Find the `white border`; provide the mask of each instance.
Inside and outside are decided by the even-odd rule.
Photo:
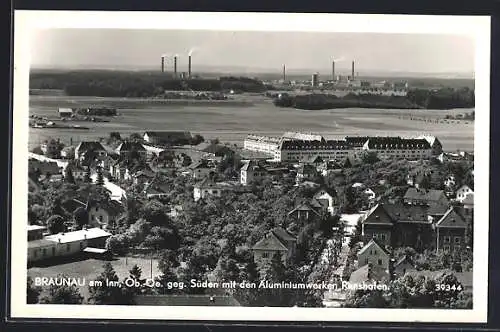
[[[11,297],[11,318],[67,318],[124,319],[279,321],[351,321],[396,322],[487,322],[488,275],[489,166],[489,140],[490,17],[477,17],[385,15],[324,14],[222,13],[109,12],[15,11],[14,72],[14,84],[12,214]],[[33,30],[43,28],[86,28],[171,29],[251,31],[356,32],[452,34],[470,35],[476,41],[475,74],[476,81],[475,162],[475,215],[473,289],[474,308],[470,310],[417,309],[380,309],[292,308],[188,307],[99,306],[85,305],[26,305],[27,243],[26,233],[27,217],[27,193],[28,111],[29,107],[28,92],[30,54],[29,45]]]

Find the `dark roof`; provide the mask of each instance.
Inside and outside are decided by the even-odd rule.
[[[346,136],[345,139],[346,142],[349,146],[354,147],[362,147],[370,137],[366,136],[360,136],[352,137]]]
[[[283,251],[287,251],[288,249],[286,245],[282,242],[284,240],[281,240],[271,231],[262,239],[255,244],[252,248],[254,250],[266,250]]]
[[[80,151],[86,150],[84,151],[106,150],[100,142],[94,141],[82,141],[77,147],[76,149]]]
[[[301,150],[305,149],[318,150],[346,150],[351,148],[345,141],[341,140],[314,141],[305,141],[289,140],[285,140],[281,142],[280,149],[283,150]]]
[[[291,235],[288,231],[280,227],[277,227],[272,230],[272,231],[274,235],[278,237],[278,239],[279,239],[286,242],[287,241],[295,241],[296,239],[295,237]]]
[[[389,273],[382,268],[369,265],[371,264],[367,264],[352,272],[350,277],[349,282],[353,284],[362,284],[363,282],[376,281],[381,281],[389,277]]]
[[[424,139],[405,138],[397,137],[372,137],[368,139],[367,144],[369,149],[389,149],[393,150],[398,149],[402,149],[406,150],[410,149],[430,149],[431,147],[428,141]]]
[[[305,163],[300,163],[300,164],[297,169],[297,173],[303,174],[306,173],[313,173],[313,174],[317,173],[317,171],[315,167],[313,165]]]
[[[70,200],[63,201],[62,204],[62,208],[68,212],[68,213],[72,214],[77,208],[81,207],[86,209],[87,207],[87,203],[76,199],[68,199]]]
[[[314,196],[315,196],[323,192],[328,193],[330,196],[335,197],[337,196],[337,193],[335,189],[334,188],[330,188],[325,186],[321,186],[316,192]]]
[[[458,212],[456,208],[452,207],[451,206],[441,219],[437,222],[436,227],[445,228],[467,228],[467,224],[463,216]]]
[[[28,165],[29,167],[29,172],[34,172],[38,171],[43,174],[57,174],[61,173],[61,169],[60,168],[56,162],[44,162],[34,159],[29,159]]]
[[[437,202],[433,202],[435,203],[430,203],[429,206],[427,213],[430,215],[434,216],[439,215],[444,215],[448,209],[449,207],[450,206]]]
[[[314,155],[304,161],[307,163],[322,163],[324,162],[323,157],[322,159],[320,155]]]
[[[212,296],[208,295],[187,295],[139,295],[135,297],[135,304],[139,305],[150,306],[223,306],[240,306],[240,304],[233,296],[224,296],[216,295]]]
[[[428,189],[419,189],[411,187],[412,188],[409,188],[405,194],[404,199],[415,200],[419,200],[428,201],[429,203],[439,201],[442,197],[446,197],[444,195],[444,191],[442,190]]]
[[[409,259],[406,255],[402,256],[394,265],[394,267],[397,267],[406,262],[407,263],[413,266],[412,262]]]
[[[117,149],[119,151],[146,151],[146,150],[143,145],[140,142],[126,141],[122,143],[121,143]]]
[[[298,205],[291,211],[287,214],[289,215],[297,211],[311,211],[318,215],[320,215],[319,214],[315,208],[311,206],[311,204],[306,202],[305,203],[301,203]]]
[[[397,203],[399,204],[382,204],[383,209],[384,208],[394,221],[398,222],[419,223],[431,223],[428,220],[428,208],[424,206],[405,205]]]

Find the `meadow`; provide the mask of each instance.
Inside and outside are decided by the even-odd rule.
[[[474,109],[440,110],[427,110],[369,109],[357,108],[309,111],[275,107],[270,99],[257,95],[239,95],[234,98],[245,103],[225,106],[213,104],[166,105],[124,98],[73,97],[61,96],[30,96],[30,115],[49,116],[57,115],[57,108],[62,107],[86,105],[90,103],[101,106],[108,106],[119,101],[122,107],[118,109],[119,115],[106,123],[80,123],[92,129],[87,131],[64,129],[38,129],[30,128],[29,149],[33,148],[44,140],[52,137],[59,138],[65,143],[108,136],[110,132],[115,131],[125,134],[142,133],[147,130],[187,130],[203,136],[207,139],[218,138],[222,141],[241,145],[248,133],[277,136],[281,135],[286,131],[301,131],[321,134],[328,138],[341,138],[345,136],[365,135],[382,136],[410,136],[422,134],[432,134],[439,138],[447,151],[465,150],[474,151],[474,122],[427,122],[408,119],[414,117],[440,120],[447,116],[471,111]]]

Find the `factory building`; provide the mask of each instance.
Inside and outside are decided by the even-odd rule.
[[[311,86],[314,87],[318,87],[319,83],[319,74],[317,73],[313,73],[315,74],[312,74],[311,82]]]

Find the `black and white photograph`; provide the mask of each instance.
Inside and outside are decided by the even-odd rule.
[[[486,320],[487,295],[489,200],[489,19],[478,17],[431,17],[378,15],[198,13],[96,13],[71,12],[51,15],[37,12],[16,12],[12,236],[12,313],[24,317],[89,317],[119,319],[183,319],[312,320],[478,322]]]

